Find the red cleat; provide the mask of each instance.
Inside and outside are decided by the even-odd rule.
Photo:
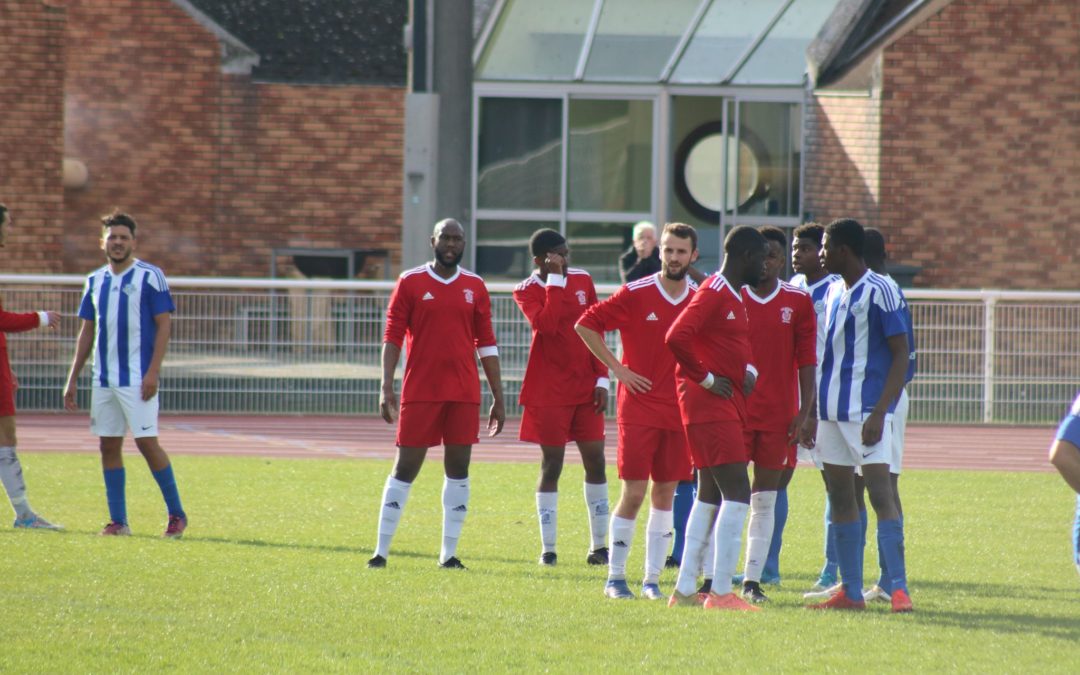
[[[866,606],[865,602],[861,596],[856,600],[851,599],[843,588],[842,588],[822,603],[807,605],[807,609],[826,610],[832,610],[836,609],[843,610],[865,610]]]
[[[700,593],[692,593],[688,595],[684,595],[674,589],[668,600],[668,607],[685,606],[702,606],[705,601],[705,595]]]
[[[125,524],[112,521],[107,524],[99,534],[101,536],[130,536],[131,532],[128,526]]]
[[[187,526],[187,520],[186,516],[170,515],[169,518],[167,528],[162,537],[169,538],[173,538],[177,539],[181,538]]]
[[[896,589],[891,595],[891,604],[893,613],[905,613],[913,611],[913,607],[912,602],[907,592],[901,589]]]
[[[714,593],[709,593],[704,603],[705,610],[721,610],[750,611],[754,612],[761,611],[761,608],[747,602],[733,592],[721,595]]]

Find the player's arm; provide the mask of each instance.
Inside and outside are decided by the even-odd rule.
[[[474,324],[475,346],[493,398],[487,425],[489,436],[494,437],[502,431],[505,421],[505,408],[501,378],[501,368],[496,339],[492,326],[490,298],[485,287],[482,286],[477,294],[474,315]]]
[[[609,367],[594,354],[591,362],[596,379],[593,400],[595,413],[601,413],[605,411],[608,403],[610,382]],[[589,277],[587,295],[587,309],[597,306],[598,300],[594,285]]]
[[[0,310],[0,332],[9,333],[25,332],[40,327],[50,327],[54,328],[59,324],[60,316],[56,311],[44,311],[23,313],[11,312]]]
[[[887,342],[891,355],[891,363],[882,392],[876,404],[864,422],[862,429],[863,445],[870,446],[880,442],[883,432],[884,420],[890,404],[898,399],[905,383],[909,354],[908,342],[906,332],[901,332],[887,337]]]
[[[604,332],[616,330],[625,330],[629,317],[629,293],[624,289],[620,289],[610,297],[587,308],[575,326],[575,330],[592,353],[604,366],[614,373],[616,378],[634,394],[646,393],[651,387],[651,381],[631,370],[620,362],[608,347],[603,337]]]
[[[65,409],[75,412],[78,408],[76,399],[77,387],[77,380],[91,352],[94,340],[96,322],[83,319],[76,344],[76,348],[66,384],[63,393]]]
[[[404,286],[405,280],[400,278],[389,299],[381,358],[382,368],[379,407],[381,417],[389,424],[393,424],[397,420],[399,403],[394,388],[395,372],[400,359],[401,349],[409,323],[412,308],[411,295]]]
[[[382,367],[381,385],[379,403],[380,415],[388,424],[392,424],[396,421],[398,414],[398,400],[394,388],[395,373],[400,357],[401,349],[400,345],[384,341],[381,355]]]
[[[566,293],[567,280],[565,260],[556,254],[549,254],[550,260],[545,262],[549,269],[545,287],[534,284],[516,289],[513,294],[514,299],[534,330],[541,335],[557,335],[563,310],[563,299]]]
[[[805,435],[802,431],[807,427],[808,419],[813,418],[814,432],[811,436],[816,434],[816,316],[809,294],[801,294],[794,324],[795,352],[795,364],[797,368],[800,402],[798,413],[789,427],[789,444],[797,440],[801,442]],[[812,447],[804,443],[804,447]]]
[[[719,310],[721,299],[719,293],[703,288],[696,294],[687,307],[683,310],[669,329],[665,337],[665,343],[672,352],[683,371],[684,376],[723,398],[730,398],[734,391],[732,384],[727,378],[716,376],[708,370],[695,354],[693,348],[694,337],[701,329],[706,318]]]
[[[152,356],[149,366],[142,379],[141,392],[142,400],[147,401],[157,394],[159,385],[160,371],[167,349],[168,343],[171,336],[171,312],[162,312],[154,316],[156,331]]]

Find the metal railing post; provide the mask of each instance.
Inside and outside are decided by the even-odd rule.
[[[983,423],[991,423],[994,418],[994,391],[995,313],[997,297],[986,297],[984,301],[984,333],[983,340],[984,348],[983,371]]]

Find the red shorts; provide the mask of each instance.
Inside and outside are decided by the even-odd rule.
[[[768,469],[781,470],[795,467],[797,459],[797,450],[795,444],[789,444],[787,432],[752,430],[746,430],[744,441],[748,451],[749,459],[757,466]]]
[[[478,442],[480,425],[479,404],[460,402],[421,401],[401,404],[397,432],[396,445],[400,447],[421,447],[428,448],[442,444],[447,445],[471,445]]]
[[[745,463],[749,461],[744,439],[744,431],[742,423],[738,421],[715,421],[685,425],[687,441],[694,466],[699,469],[733,463]]]
[[[693,476],[691,462],[684,431],[663,429],[635,424],[618,424],[618,448],[617,457],[619,478],[625,480],[647,480],[651,478],[656,482],[689,481]]]
[[[601,440],[605,438],[604,414],[594,412],[594,406],[592,402],[573,406],[525,406],[521,421],[519,440],[542,445],[562,446],[572,441],[585,442]]]
[[[15,387],[14,380],[5,373],[0,373],[0,417],[6,417],[15,416],[16,412],[15,405]]]

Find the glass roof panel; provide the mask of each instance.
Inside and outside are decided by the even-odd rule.
[[[477,80],[547,80],[572,81],[595,3],[585,0],[509,0],[501,15],[476,70]]]
[[[674,83],[720,83],[731,68],[765,28],[786,0],[714,0],[686,49],[670,79]],[[800,55],[797,65],[805,71],[805,55]],[[815,33],[821,25],[820,21],[814,28]]]
[[[734,84],[801,84],[806,70],[806,49],[835,7],[838,0],[795,0],[732,80]]]
[[[700,0],[606,0],[592,45],[584,77],[585,81],[619,81],[656,82],[699,5]]]

